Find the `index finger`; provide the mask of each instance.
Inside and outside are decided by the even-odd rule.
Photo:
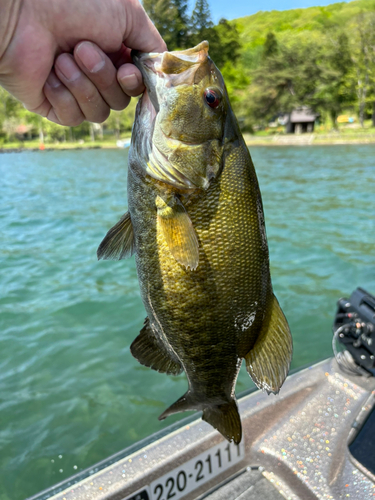
[[[126,25],[123,36],[123,42],[127,47],[145,52],[163,52],[167,50],[167,47],[164,41],[142,6],[138,0],[130,0],[125,3],[126,21]]]

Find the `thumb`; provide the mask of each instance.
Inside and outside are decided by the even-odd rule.
[[[18,25],[19,33],[14,38],[7,51],[2,58],[0,68],[0,75],[1,85],[9,92],[24,104],[25,108],[43,116],[47,115],[51,106],[46,99],[42,89],[47,78],[53,63],[56,44],[50,34],[42,30],[37,27],[25,24],[24,19],[21,19]],[[34,34],[39,30],[38,37]]]

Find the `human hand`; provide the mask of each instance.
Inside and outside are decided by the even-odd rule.
[[[100,122],[106,119],[111,109],[124,109],[132,96],[139,95],[143,90],[142,78],[138,69],[131,63],[130,52],[132,48],[146,52],[167,50],[165,44],[154,26],[137,0],[41,0],[0,0],[0,9],[2,16],[0,23],[0,84],[16,97],[23,102],[26,108],[62,125],[76,126],[84,120]]]
[[[144,88],[140,71],[131,63],[130,50],[123,45],[118,52],[107,55],[94,43],[87,41],[82,41],[75,46],[73,54],[63,53],[58,56],[44,86],[44,94],[51,106],[47,118],[54,122],[66,125],[77,125],[85,119],[92,122],[102,122],[109,116],[110,109],[123,110],[129,103],[131,96],[136,96],[143,92]]]

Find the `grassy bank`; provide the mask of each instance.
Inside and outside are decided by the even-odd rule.
[[[333,145],[356,144],[375,144],[375,130],[374,133],[360,134],[351,135],[338,133],[326,135],[322,134],[308,134],[296,135],[278,134],[263,136],[244,134],[245,143],[249,146],[261,145],[264,146],[288,146],[293,145],[297,146],[308,145]]]
[[[291,134],[285,134],[280,130],[276,131],[272,129],[255,133],[255,134],[244,133],[244,138],[247,145],[252,146],[258,145],[265,146],[273,146],[294,145],[298,146],[307,145],[319,145],[366,144],[375,143],[375,127],[370,127],[354,129],[344,127],[340,127],[338,131],[328,131],[322,127],[312,134],[303,134],[299,135]],[[39,140],[23,141],[17,141],[6,143],[0,145],[0,152],[15,152],[27,150],[38,151],[42,149],[46,151],[52,150],[91,149],[100,149],[117,148],[115,138],[101,141],[91,141],[59,142],[40,144]],[[129,136],[121,140],[130,140]]]
[[[19,141],[14,141],[0,144],[0,152],[14,151],[31,150],[39,151],[40,150],[57,150],[80,149],[88,149],[117,148],[116,140],[112,139],[111,140],[93,141],[54,142],[41,144],[39,140]],[[130,140],[130,137],[126,138]],[[126,140],[124,137],[122,140]]]

